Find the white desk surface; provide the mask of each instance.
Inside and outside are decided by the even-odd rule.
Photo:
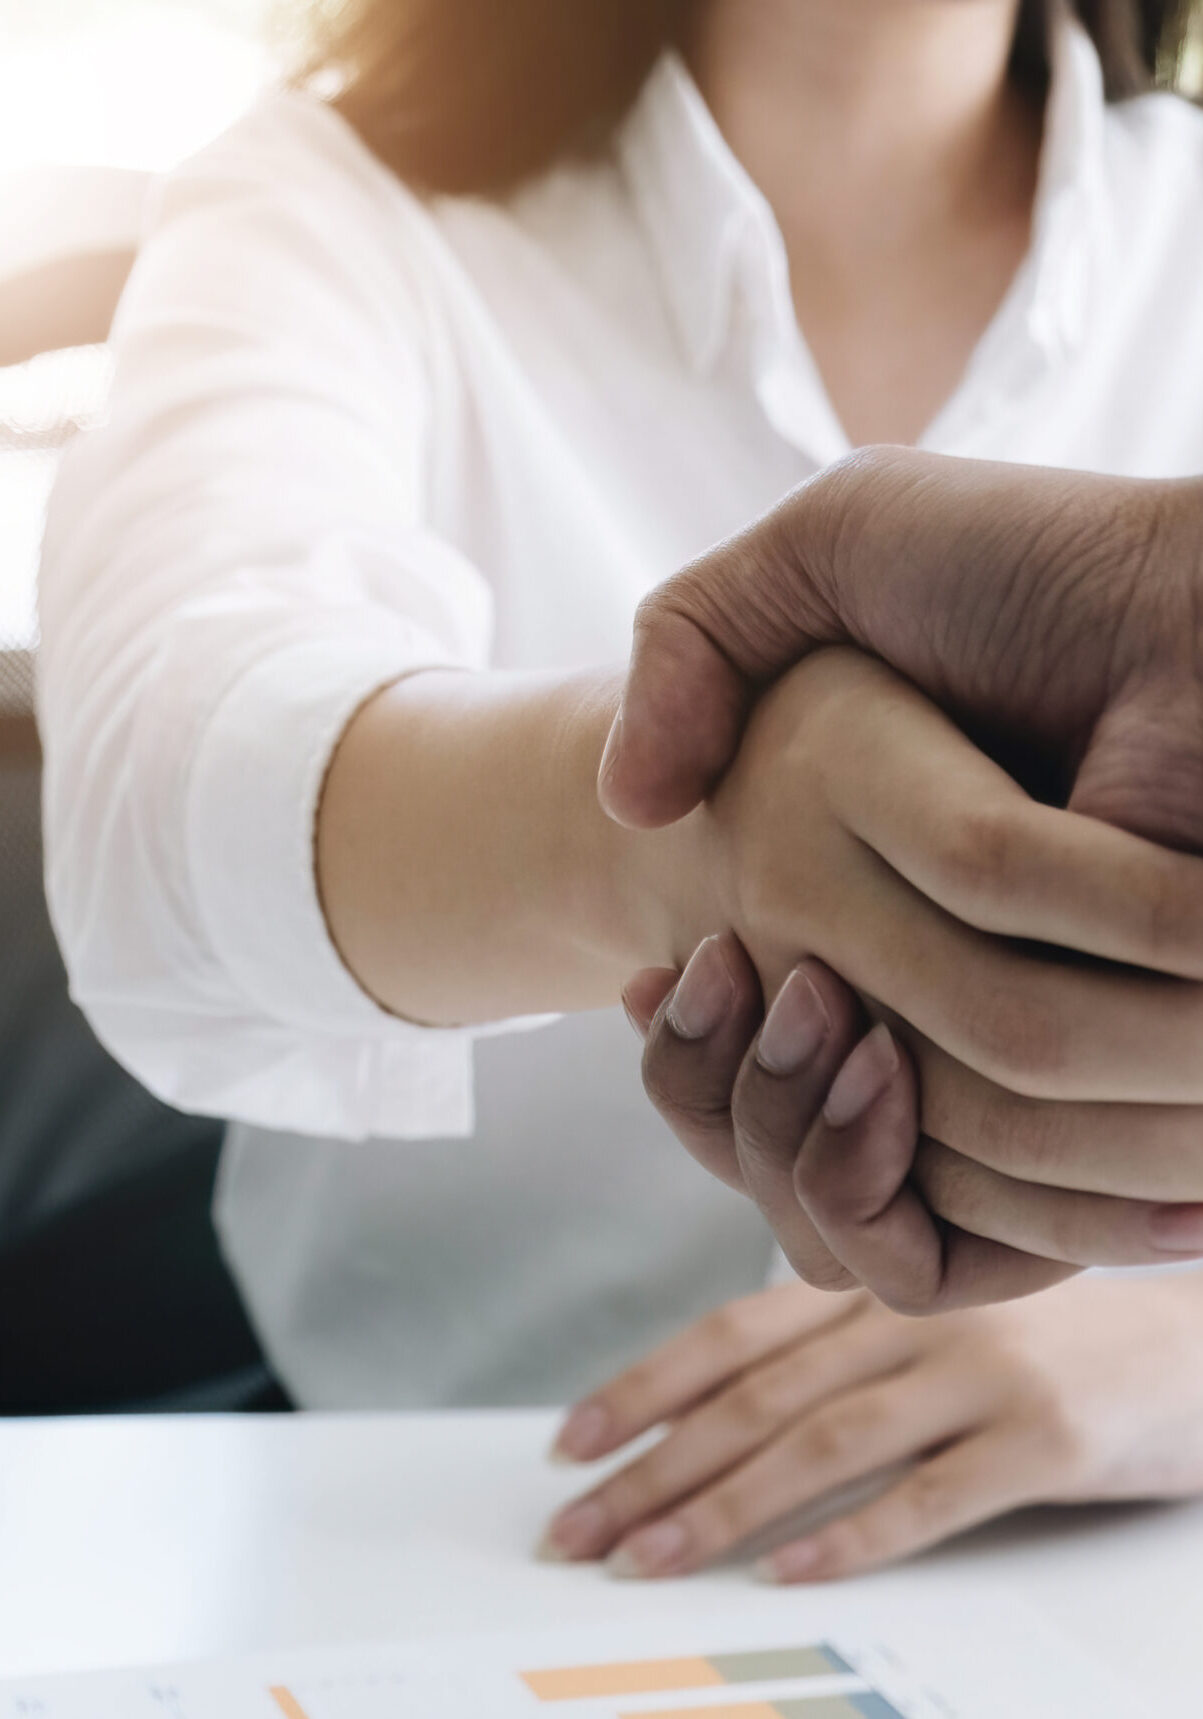
[[[654,1588],[614,1581],[598,1570],[539,1565],[528,1555],[546,1515],[581,1482],[542,1460],[555,1418],[544,1413],[405,1416],[323,1416],[12,1422],[0,1426],[0,1676],[162,1662],[297,1646],[379,1641],[446,1629],[540,1628],[647,1617],[652,1605],[680,1613],[698,1587],[713,1601],[724,1588],[747,1596],[749,1577],[737,1568]],[[1040,1513],[994,1527],[865,1585],[1004,1586],[1147,1692],[1151,1712],[1203,1715],[1203,1504],[1096,1512]]]

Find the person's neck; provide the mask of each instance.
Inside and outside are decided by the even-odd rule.
[[[986,213],[1032,199],[1037,124],[1007,79],[1016,8],[1012,0],[712,0],[702,8],[689,55],[697,81],[731,147],[770,202],[785,231],[820,240],[825,231],[861,235],[888,249],[918,241],[964,219],[978,224]]]
[[[911,441],[921,434],[957,386],[974,349],[1002,301],[1030,242],[1041,132],[1040,112],[1008,79],[1016,0],[708,0],[688,52],[700,87],[729,143],[775,211],[789,255],[795,311],[849,440]]]

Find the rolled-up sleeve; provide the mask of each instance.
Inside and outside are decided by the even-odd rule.
[[[159,1096],[186,1109],[315,1134],[418,1136],[467,1132],[472,1123],[470,1034],[415,1028],[384,1013],[355,984],[330,941],[316,891],[313,837],[320,792],[334,747],[355,710],[380,687],[424,666],[485,663],[491,632],[490,590],[479,571],[425,525],[429,312],[401,263],[406,223],[422,245],[421,209],[355,153],[329,116],[303,116],[314,137],[285,146],[269,109],[169,180],[118,320],[110,420],[70,450],[52,502],[43,563],[39,706],[46,753],[45,812],[49,896],[75,996],[108,1048]]]

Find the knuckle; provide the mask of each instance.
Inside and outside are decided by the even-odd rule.
[[[793,943],[807,917],[807,905],[799,900],[794,862],[781,844],[765,843],[759,838],[754,821],[741,812],[734,821],[732,837],[733,875],[740,922],[755,928],[757,936],[770,944],[778,941]]]
[[[637,635],[656,633],[668,618],[689,617],[696,583],[691,575],[693,569],[687,568],[676,573],[646,594],[637,605],[634,618],[634,630]]]
[[[741,1152],[760,1163],[778,1163],[792,1170],[793,1162],[801,1144],[796,1127],[791,1130],[783,1117],[768,1115],[758,1096],[746,1081],[735,1094],[731,1114]]]
[[[862,1520],[854,1524],[860,1541],[861,1562],[887,1562],[955,1531],[964,1518],[969,1485],[964,1472],[938,1457],[920,1462],[879,1505],[869,1509]]]
[[[595,1497],[605,1510],[607,1520],[614,1525],[640,1520],[659,1508],[673,1492],[671,1466],[657,1460],[654,1452],[632,1467],[616,1475],[599,1490]]]
[[[890,1175],[888,1182],[876,1176],[866,1176],[863,1183],[847,1178],[821,1177],[799,1178],[795,1185],[807,1210],[821,1217],[825,1228],[833,1232],[865,1229],[877,1221],[896,1194],[912,1165],[909,1155],[904,1172]]]
[[[855,450],[832,464],[803,486],[812,525],[810,538],[817,565],[823,570],[833,606],[839,614],[851,603],[855,607],[855,572],[859,561],[858,548],[866,536],[894,526],[893,536],[908,514],[908,496],[914,493],[924,460],[913,450],[873,443]],[[837,568],[844,576],[836,582],[833,576]]]
[[[956,1517],[961,1488],[954,1476],[938,1461],[919,1465],[912,1473],[901,1492],[899,1501],[903,1532],[907,1538],[925,1538]]]
[[[808,492],[842,519],[873,511],[884,488],[896,481],[913,461],[904,451],[888,444],[868,444],[853,451],[825,468],[807,487]]]
[[[1143,868],[1140,880],[1133,885],[1131,897],[1137,914],[1137,936],[1148,964],[1157,969],[1169,971],[1180,970],[1184,954],[1197,949],[1200,929],[1197,888],[1184,889],[1184,875],[1176,855],[1157,854],[1150,866]]]
[[[886,1283],[872,1286],[875,1296],[889,1312],[908,1319],[925,1319],[940,1311],[945,1302],[942,1283],[913,1282],[908,1280],[904,1283]]]
[[[933,1242],[930,1248],[906,1259],[903,1270],[895,1260],[887,1272],[883,1272],[880,1280],[870,1278],[867,1283],[875,1298],[888,1312],[907,1319],[925,1319],[942,1311],[948,1300],[948,1290],[941,1248]]]
[[[820,1246],[804,1250],[792,1249],[788,1254],[790,1264],[801,1281],[812,1288],[827,1293],[845,1293],[862,1288],[859,1280],[830,1252]]]
[[[961,1353],[973,1358],[968,1363],[988,1372],[995,1401],[1003,1408],[1014,1468],[1029,1458],[1032,1466],[1045,1473],[1074,1473],[1087,1461],[1093,1448],[1092,1417],[1083,1410],[1083,1399],[1068,1378],[1065,1351],[1058,1345],[1033,1344],[1031,1327],[1021,1305],[1013,1302],[973,1315],[974,1325],[962,1327],[963,1340],[973,1347]]]
[[[1032,1173],[1043,1179],[1054,1180],[1066,1161],[1074,1142],[1076,1114],[1070,1105],[1050,1103],[997,1089],[983,1105],[975,1120],[978,1154],[984,1162],[1013,1173],[1020,1170]]]
[[[1045,1396],[1040,1424],[1040,1449],[1047,1463],[1060,1474],[1074,1474],[1090,1466],[1092,1453],[1092,1441],[1090,1431],[1060,1392],[1054,1392]]]
[[[730,1088],[716,1087],[694,1071],[682,1067],[678,1058],[669,1054],[659,1037],[654,1034],[646,1046],[642,1067],[642,1076],[645,1093],[658,1112],[671,1122],[687,1123],[704,1132],[730,1127]]]
[[[1021,834],[1019,822],[1007,806],[975,807],[950,820],[937,839],[937,868],[944,886],[959,902],[978,905],[998,898],[1007,888],[1014,875]]]
[[[753,1531],[759,1525],[755,1502],[746,1486],[735,1480],[718,1485],[694,1503],[690,1512],[692,1537],[699,1546],[710,1548],[735,1544]]]
[[[970,1061],[977,1070],[1013,1093],[1038,1098],[1052,1095],[1054,1080],[1067,1063],[1067,1030],[1061,1010],[1034,992],[1013,983],[976,988],[964,1002],[961,1018]]]
[[[783,1397],[780,1385],[766,1369],[751,1374],[729,1392],[724,1404],[724,1414],[733,1430],[739,1435],[754,1438],[760,1438],[777,1424],[782,1415]]]
[[[792,596],[795,601],[802,597],[789,503],[698,557],[646,596],[636,610],[635,626],[639,635],[666,634],[684,623],[706,634],[718,633],[731,644],[748,669],[759,676],[777,671],[781,662],[781,606]]]
[[[663,1381],[657,1364],[650,1357],[632,1365],[619,1381],[612,1382],[604,1391],[595,1393],[593,1401],[604,1404],[616,1425],[626,1427],[642,1421],[650,1407],[655,1404],[663,1389]]]
[[[702,1322],[700,1329],[704,1343],[720,1364],[735,1366],[741,1364],[755,1343],[757,1332],[757,1313],[756,1298],[745,1297],[728,1303],[708,1314]]]
[[[1026,1430],[1028,1441],[1043,1468],[1059,1474],[1075,1473],[1089,1462],[1091,1442],[1089,1430],[1082,1415],[1076,1410],[1070,1395],[1050,1371],[1032,1368],[1031,1362],[1015,1357],[1016,1382],[1013,1398],[1015,1413]]]
[[[882,1203],[875,1189],[868,1189],[852,1175],[833,1173],[831,1164],[815,1153],[802,1150],[792,1171],[795,1195],[809,1214],[822,1220],[823,1226],[834,1230],[864,1224],[880,1214]]]
[[[1055,1259],[1080,1261],[1084,1252],[1089,1255],[1098,1245],[1097,1215],[1100,1209],[1092,1195],[1077,1195],[1056,1189],[1034,1191],[1030,1197],[1033,1219],[1042,1223],[1048,1238],[1047,1252]],[[1116,1214],[1122,1224],[1122,1208],[1117,1203]]]
[[[797,1442],[800,1459],[808,1468],[828,1473],[842,1470],[855,1460],[857,1451],[862,1448],[867,1428],[858,1411],[840,1408],[833,1410],[820,1410],[798,1432]]]
[[[994,1173],[986,1170],[957,1151],[937,1142],[925,1141],[916,1156],[913,1172],[915,1183],[930,1208],[942,1218],[965,1229],[972,1229],[988,1201]]]

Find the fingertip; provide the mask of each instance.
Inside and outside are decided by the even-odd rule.
[[[757,1063],[764,1072],[779,1079],[788,1079],[801,1073],[811,1066],[830,1037],[833,1022],[824,997],[803,964],[798,964],[791,972],[771,1003],[753,1051]]]
[[[944,1276],[944,1246],[940,1229],[910,1180],[920,1139],[917,1086],[911,1061],[888,1027],[881,1024],[859,1041],[833,1080],[824,1110],[796,1158],[793,1177],[794,1194],[834,1259],[890,1308],[904,1301],[909,1311],[934,1311]]]
[[[821,1253],[814,1249],[798,1262],[788,1255],[789,1263],[804,1284],[826,1295],[842,1295],[861,1290],[863,1286],[860,1280],[824,1247]]]
[[[649,782],[646,768],[641,771],[631,760],[623,711],[620,707],[611,726],[599,767],[597,782],[598,801],[606,815],[622,826],[638,829],[655,826],[660,820],[655,780]]]
[[[704,798],[711,784],[708,775],[684,756],[675,756],[654,722],[629,723],[620,709],[614,720],[602,756],[597,779],[597,796],[602,809],[613,822],[634,830],[649,830],[675,823],[692,811]]]
[[[704,940],[693,953],[667,1005],[666,1021],[677,1038],[688,1043],[709,1039],[730,1015],[736,998],[735,978],[719,937],[713,936]]]
[[[664,1021],[676,1038],[688,1045],[712,1039],[724,1027],[751,1011],[761,1014],[761,994],[757,974],[739,938],[729,930],[706,937],[694,951],[668,999]]]
[[[829,1128],[840,1132],[863,1119],[903,1072],[903,1060],[897,1041],[886,1023],[878,1023],[853,1049],[835,1077],[823,1106],[823,1118]]]
[[[618,750],[609,762],[603,761],[604,775],[599,775],[597,793],[602,810],[612,822],[636,831],[657,829],[674,823],[687,816],[705,797],[710,783],[683,773],[680,777],[666,777],[660,769],[647,767],[629,758],[624,750]]]
[[[637,614],[629,675],[599,769],[598,796],[609,817],[632,828],[652,828],[675,822],[693,809],[719,780],[738,751],[750,699],[750,685],[687,610],[678,606],[667,586],[645,598]]]
[[[656,967],[642,970],[634,975],[622,991],[623,1008],[633,1028],[641,1038],[646,1038],[657,1012],[681,976],[677,969]]]
[[[857,994],[840,975],[817,956],[809,955],[797,965],[818,993],[836,1034],[853,1040],[865,1031],[865,1015]]]
[[[613,1415],[604,1403],[594,1400],[578,1404],[570,1411],[556,1437],[549,1455],[552,1462],[561,1465],[574,1465],[592,1461],[609,1451],[614,1442],[615,1428]]]
[[[757,1580],[773,1585],[791,1585],[815,1579],[819,1573],[823,1558],[823,1545],[817,1538],[794,1542],[778,1548],[758,1561],[753,1569]]]

